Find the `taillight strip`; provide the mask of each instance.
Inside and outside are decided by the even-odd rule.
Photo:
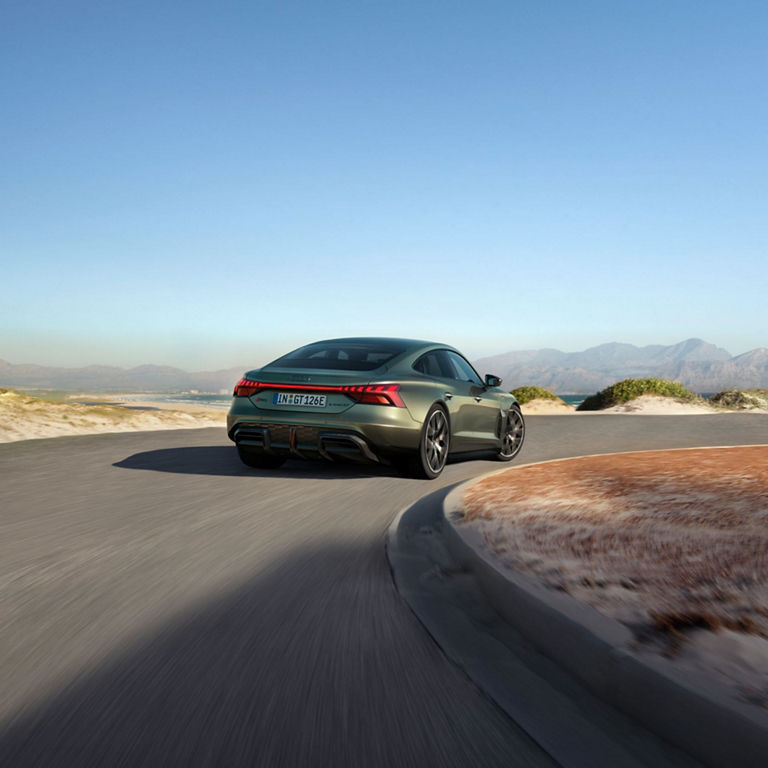
[[[400,385],[396,384],[362,385],[318,385],[272,382],[261,382],[244,378],[235,385],[233,397],[247,397],[267,389],[295,390],[332,393],[340,391],[360,403],[389,405],[397,407],[406,407],[399,393]]]

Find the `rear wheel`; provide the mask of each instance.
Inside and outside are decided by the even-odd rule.
[[[406,474],[413,477],[424,479],[434,479],[440,475],[445,465],[450,445],[450,428],[447,415],[444,409],[438,405],[433,405],[426,417],[422,429],[417,453],[402,466]]]
[[[525,433],[525,423],[519,405],[515,404],[510,407],[504,422],[501,435],[502,445],[496,457],[502,461],[510,461],[519,453],[523,445]]]
[[[250,450],[248,448],[237,446],[238,455],[241,461],[248,466],[253,468],[270,469],[275,469],[279,467],[286,461],[285,457],[278,456],[267,454],[262,451]]]

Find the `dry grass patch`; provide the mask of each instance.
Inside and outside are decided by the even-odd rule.
[[[692,628],[726,629],[768,637],[768,446],[633,453],[581,458],[524,467],[487,478],[470,487],[465,496],[465,520],[480,527],[489,548],[515,569],[535,577],[549,587],[559,589],[631,627],[641,640],[661,631],[675,641]]]

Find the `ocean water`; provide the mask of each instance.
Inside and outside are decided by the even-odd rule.
[[[232,394],[172,393],[170,394],[137,394],[125,396],[121,396],[120,400],[126,402],[134,402],[151,401],[167,403],[188,404],[203,405],[216,408],[229,409],[232,399]]]
[[[558,395],[563,401],[572,406],[576,407],[582,403],[589,395],[585,394],[561,394],[563,395]]]

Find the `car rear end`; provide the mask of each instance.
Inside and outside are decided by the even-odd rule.
[[[259,370],[250,372],[236,385],[232,404],[228,417],[228,435],[240,449],[275,457],[378,462],[404,450],[413,450],[418,443],[420,424],[414,420],[405,404],[401,382],[386,379],[392,362],[405,351],[393,343],[352,342],[340,340],[325,343],[325,350],[336,357],[322,356],[324,348],[318,344],[303,348]]]

